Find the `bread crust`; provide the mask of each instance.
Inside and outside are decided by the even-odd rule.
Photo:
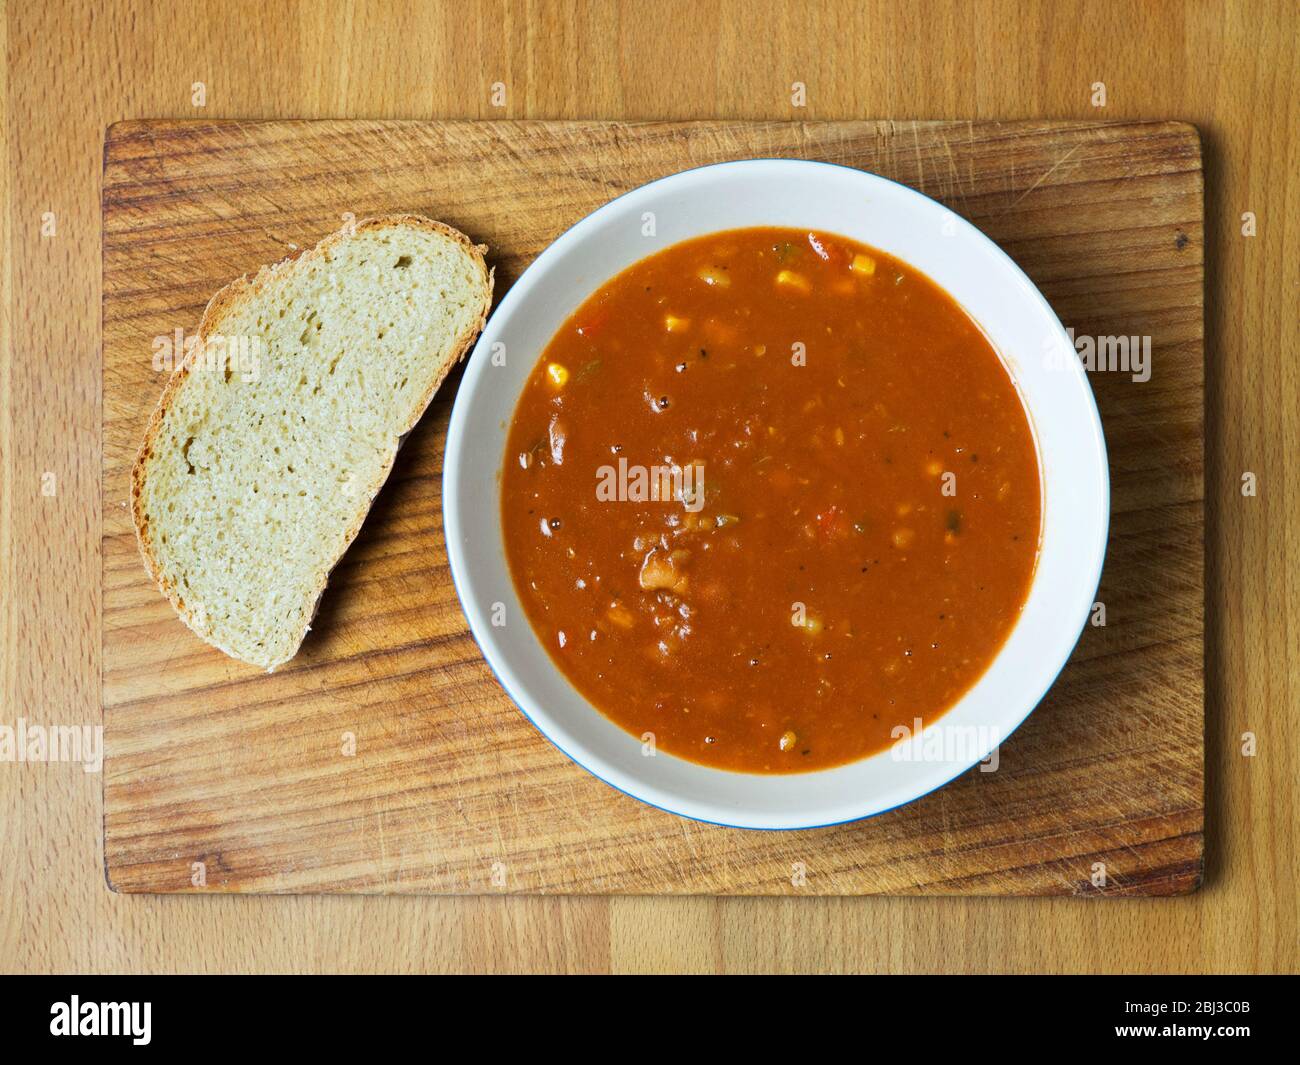
[[[485,325],[492,299],[495,271],[486,265],[487,246],[476,244],[460,231],[437,220],[413,214],[395,214],[368,218],[326,236],[315,246],[235,279],[212,296],[200,319],[197,342],[172,373],[150,418],[131,472],[129,504],[137,540],[146,571],[183,622],[201,639],[237,660],[272,671],[296,655],[310,628],[332,571],[358,535],[378,493],[391,473],[399,446],[421,418],[452,367],[464,357]],[[260,295],[268,285],[301,265],[324,256],[334,246],[360,232],[402,227],[422,228],[453,240],[480,265],[484,280],[480,313],[453,345],[398,438],[377,478],[358,493],[358,509],[336,557],[317,574],[315,604],[288,655],[272,661],[252,661],[216,640],[201,621],[202,606],[184,602],[174,583],[163,573],[143,506],[148,461],[167,415],[195,365],[202,359],[209,336],[220,335],[219,325],[233,309]]]

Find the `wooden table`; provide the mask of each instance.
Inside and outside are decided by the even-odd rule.
[[[766,4],[642,3],[570,5],[448,4],[98,4],[11,4],[1,31],[9,60],[0,93],[5,159],[0,175],[4,244],[0,356],[0,721],[95,722],[99,714],[99,178],[104,126],[123,117],[838,118],[1178,118],[1200,126],[1206,158],[1207,546],[1207,882],[1196,896],[1162,901],[887,899],[158,898],[111,895],[102,876],[101,779],[70,765],[0,765],[0,970],[300,970],[1293,971],[1299,968],[1296,714],[1300,699],[1300,544],[1289,521],[1300,509],[1294,456],[1300,447],[1300,314],[1297,37],[1300,26],[1293,4],[799,4],[769,17]],[[795,81],[806,87],[805,107],[792,105]],[[1257,753],[1240,753],[1249,731]],[[1242,495],[1248,472],[1258,494]]]

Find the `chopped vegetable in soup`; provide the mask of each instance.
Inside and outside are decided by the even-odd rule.
[[[1041,507],[1038,463],[1031,426],[1009,373],[980,329],[945,291],[897,259],[834,234],[763,228],[722,232],[671,246],[621,272],[586,301],[553,338],[528,381],[512,420],[502,481],[502,513],[508,562],[528,619],[559,668],[594,706],[640,741],[649,733],[657,749],[711,766],[763,774],[816,770],[859,759],[889,746],[895,727],[933,722],[980,678],[1013,628],[1028,594],[1037,558]]]

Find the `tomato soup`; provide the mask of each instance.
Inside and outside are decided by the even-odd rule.
[[[757,227],[721,232],[672,246],[631,266],[597,290],[553,337],[527,382],[510,426],[500,490],[507,561],[529,621],[558,667],[587,700],[641,743],[712,767],[759,773],[809,772],[882,751],[919,719],[927,725],[953,705],[984,673],[1017,621],[1032,582],[1040,537],[1041,491],[1036,447],[1028,417],[1008,371],[981,329],[945,291],[906,263],[835,234]]]

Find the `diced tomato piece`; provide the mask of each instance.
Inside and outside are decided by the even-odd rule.
[[[825,236],[812,232],[808,232],[808,239],[810,246],[816,255],[823,261],[833,265],[839,265],[847,262],[847,254],[842,248]]]
[[[815,519],[818,531],[823,539],[832,540],[844,538],[849,533],[849,523],[845,514],[837,505],[833,504],[824,510],[816,514]]]

